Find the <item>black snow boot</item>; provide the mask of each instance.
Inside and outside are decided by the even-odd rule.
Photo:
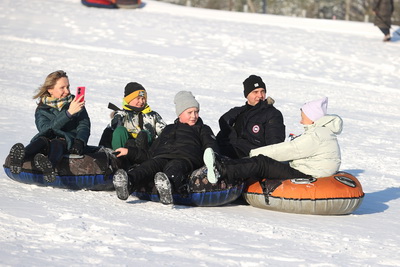
[[[11,148],[10,153],[10,171],[13,173],[18,174],[21,172],[24,159],[30,159],[35,155],[38,153],[47,153],[48,143],[47,138],[43,137],[40,137],[33,141],[25,147],[24,146],[23,144],[19,143],[16,144]]]
[[[23,144],[19,143],[16,144],[11,147],[9,155],[10,155],[10,169],[11,173],[18,174],[21,172],[24,158],[25,156],[25,149]]]
[[[34,158],[34,166],[38,169],[43,172],[43,178],[46,182],[51,183],[55,181],[56,179],[56,174],[50,161],[47,156],[44,155],[39,153],[40,154],[36,154]]]

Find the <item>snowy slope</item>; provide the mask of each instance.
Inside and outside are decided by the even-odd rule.
[[[20,141],[26,144],[35,133],[33,92],[44,80],[47,74],[60,68],[68,72],[72,89],[78,86],[87,86],[86,106],[92,121],[92,133],[89,144],[97,145],[103,128],[109,121],[108,101],[120,105],[124,86],[131,81],[142,83],[148,91],[150,105],[170,124],[175,119],[173,97],[179,90],[192,90],[201,104],[201,118],[218,133],[218,117],[232,107],[244,104],[242,81],[252,73],[262,76],[268,87],[268,94],[276,100],[276,106],[284,114],[287,132],[301,133],[299,107],[305,102],[323,96],[329,96],[329,112],[341,115],[344,120],[344,132],[339,136],[342,152],[342,169],[355,175],[362,183],[366,196],[362,205],[355,213],[347,216],[314,216],[274,212],[239,204],[209,208],[163,205],[131,198],[126,202],[118,200],[114,192],[71,191],[16,183],[0,172],[0,266],[13,266],[225,266],[399,266],[400,189],[399,150],[400,115],[399,60],[400,38],[395,37],[393,43],[381,43],[382,34],[370,23],[319,20],[227,12],[183,7],[147,0],[144,8],[137,10],[108,10],[84,7],[79,0],[3,0],[0,6],[0,158],[3,162],[13,144]]]

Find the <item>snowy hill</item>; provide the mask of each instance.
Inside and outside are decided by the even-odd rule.
[[[120,105],[124,86],[132,80],[143,84],[148,91],[150,105],[170,124],[175,119],[173,97],[180,90],[191,90],[201,103],[200,117],[218,133],[218,118],[231,107],[243,104],[242,81],[251,74],[260,75],[268,85],[267,94],[275,99],[275,105],[284,115],[287,132],[301,133],[299,108],[304,102],[324,96],[329,96],[329,112],[341,115],[344,121],[344,131],[339,137],[342,153],[342,170],[352,173],[360,180],[366,194],[363,204],[355,213],[347,216],[314,216],[274,212],[238,204],[209,208],[170,206],[129,198],[127,202],[118,200],[114,192],[73,191],[15,183],[1,171],[0,214],[0,266],[11,266],[269,266],[399,266],[400,229],[400,146],[398,139],[400,115],[399,61],[400,37],[393,38],[394,42],[383,44],[381,32],[370,23],[316,20],[189,8],[147,0],[144,8],[136,10],[110,10],[84,7],[79,0],[5,0],[0,7],[0,126],[0,158],[3,162],[13,144],[19,142],[27,144],[35,133],[33,92],[44,80],[47,74],[58,69],[66,70],[70,78],[71,88],[87,86],[86,106],[92,121],[90,144],[96,145],[104,128],[109,121],[108,101]]]

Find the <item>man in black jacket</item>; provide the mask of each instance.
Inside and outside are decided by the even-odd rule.
[[[251,75],[243,82],[244,88],[244,95],[247,100],[246,105],[239,107],[234,107],[226,113],[219,119],[220,131],[217,136],[217,141],[220,148],[221,154],[229,157],[235,159],[241,158],[249,156],[249,150],[263,146],[279,143],[285,141],[285,126],[283,121],[283,117],[280,111],[273,106],[274,100],[269,97],[266,100],[266,87],[261,77],[255,75]]]

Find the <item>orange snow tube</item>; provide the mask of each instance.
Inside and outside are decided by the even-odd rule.
[[[349,214],[353,212],[361,205],[364,195],[361,185],[357,178],[348,173],[343,172],[339,172],[334,175],[328,177],[318,178],[301,178],[282,180],[276,180],[266,179],[261,182],[255,182],[249,185],[244,191],[243,196],[249,204],[255,207],[277,211],[305,214],[332,215],[336,215]]]

